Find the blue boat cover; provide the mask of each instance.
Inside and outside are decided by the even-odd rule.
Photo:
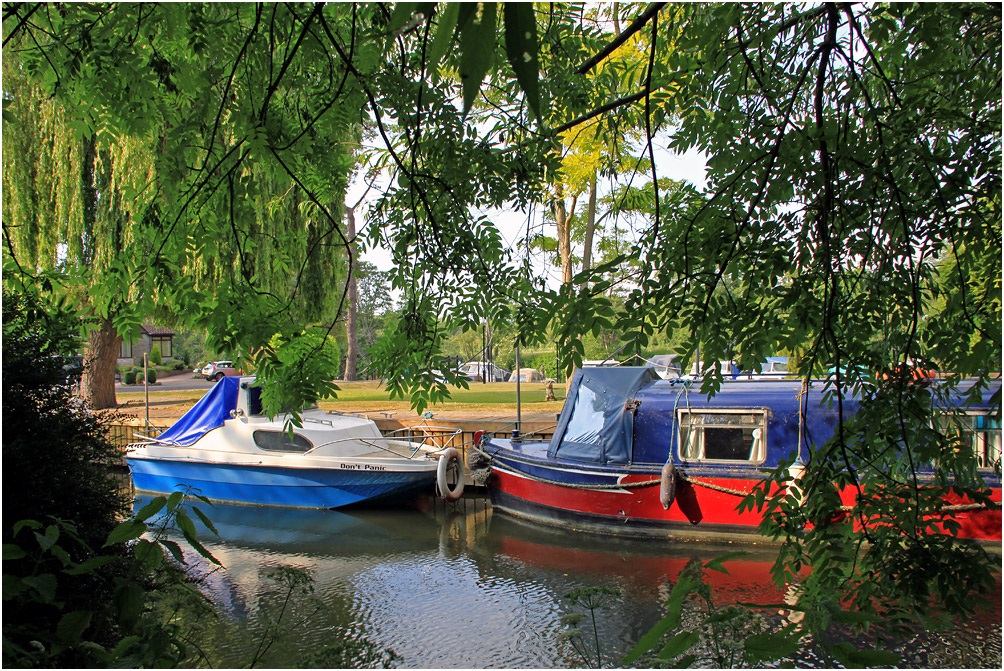
[[[210,430],[222,426],[225,420],[231,417],[231,411],[236,410],[240,379],[236,376],[229,376],[221,379],[187,412],[172,426],[159,436],[155,440],[181,446],[190,446]]]
[[[574,376],[556,428],[548,449],[548,456],[592,463],[628,463],[632,460],[634,408],[629,402],[641,387],[660,379],[652,367],[592,367],[578,370]]]

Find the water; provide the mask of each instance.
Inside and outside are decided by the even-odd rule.
[[[574,589],[611,586],[619,593],[597,612],[601,664],[621,658],[661,617],[670,588],[689,561],[707,559],[738,548],[615,539],[524,524],[493,513],[486,499],[464,498],[457,507],[429,499],[420,510],[316,511],[219,505],[208,511],[221,537],[199,533],[206,547],[227,568],[215,571],[193,552],[185,551],[189,564],[202,580],[201,588],[222,614],[221,620],[203,622],[203,646],[215,667],[246,667],[258,651],[267,650],[256,666],[396,666],[402,668],[565,668],[597,665],[591,620],[583,623],[588,652],[585,657],[562,635],[568,628],[561,618],[572,612],[586,612],[565,598]],[[1001,613],[999,592],[995,607],[945,633],[921,637],[907,646],[904,666],[955,668],[964,667],[1001,668]],[[773,553],[760,549],[727,564],[730,575],[712,574],[716,602],[780,603],[785,596],[768,580]],[[313,579],[313,593],[286,598],[286,590],[268,575],[282,565],[305,570]],[[808,653],[795,660],[799,666],[829,666]]]

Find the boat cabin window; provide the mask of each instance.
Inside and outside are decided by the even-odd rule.
[[[564,438],[565,441],[595,445],[599,444],[601,431],[604,425],[604,409],[606,405],[605,400],[594,390],[582,385],[577,394],[572,414],[569,420]]]
[[[261,397],[262,388],[259,386],[255,386],[248,388],[248,411],[251,416],[259,415],[263,414],[263,407]]]
[[[311,442],[302,436],[295,434],[291,436],[288,432],[278,431],[257,430],[253,432],[253,438],[256,445],[260,448],[267,451],[290,452],[303,453],[313,448]]]
[[[680,441],[680,458],[687,461],[738,461],[759,463],[765,458],[767,414],[764,410],[716,409],[712,411],[680,410],[678,421]]]
[[[1001,420],[989,414],[968,413],[957,415],[943,415],[937,421],[939,429],[948,436],[954,435],[960,438],[962,447],[969,446],[974,452],[978,469],[983,470],[1001,472],[1002,446]]]

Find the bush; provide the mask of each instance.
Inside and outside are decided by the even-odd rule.
[[[135,384],[136,380],[136,372],[131,369],[127,369],[123,374],[123,383],[127,385]]]
[[[82,562],[93,556],[88,548],[100,548],[120,517],[129,511],[130,498],[108,465],[119,462],[121,453],[108,441],[108,424],[118,419],[112,415],[90,413],[73,402],[73,385],[79,381],[79,373],[64,368],[78,346],[75,335],[78,323],[67,313],[49,313],[22,294],[3,292],[2,377],[3,390],[2,421],[4,432],[2,448],[4,469],[3,520],[5,611],[10,604],[17,617],[4,618],[3,666],[37,665],[33,658],[37,640],[47,643],[45,664],[59,668],[78,668],[89,660],[77,650],[67,649],[59,653],[40,632],[66,631],[75,612],[92,611],[94,604],[113,603],[113,565],[102,566],[102,575],[72,577],[61,571],[62,563],[54,559],[39,568],[33,556],[7,556],[7,544],[15,543],[15,523],[29,518],[44,526],[54,517],[65,530],[72,527],[79,542],[67,545],[70,560]],[[89,639],[106,646],[116,641],[117,624],[104,612],[95,612],[88,628]],[[11,594],[21,601],[8,602],[7,582],[14,586],[18,576],[27,576],[46,589]],[[43,534],[42,526],[24,527],[20,536],[30,541]],[[31,596],[42,593],[58,595],[59,604],[41,602]],[[45,529],[43,541],[54,542],[59,529]]]
[[[156,370],[152,368],[148,368],[146,381],[151,384],[157,381],[157,375]]]
[[[154,345],[151,350],[149,354],[149,362],[155,366],[160,365],[163,360],[161,351],[158,345]]]

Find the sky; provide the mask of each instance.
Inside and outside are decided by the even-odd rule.
[[[689,181],[701,191],[705,185],[706,159],[699,151],[692,150],[684,154],[677,154],[663,147],[657,147],[655,152],[658,174],[668,179]],[[497,225],[504,241],[514,248],[526,235],[527,229],[540,226],[541,214],[539,208],[534,212],[500,211],[483,211]],[[379,197],[379,188],[369,190],[361,178],[357,178],[348,191],[346,203],[353,204],[362,200],[356,211],[357,227],[362,228],[365,224],[367,207]],[[373,264],[381,271],[389,270],[393,264],[390,252],[385,248],[367,250],[361,258]],[[546,276],[550,287],[555,288],[560,285],[560,268],[541,258],[533,259],[534,267],[538,269],[538,276]],[[554,236],[553,225],[549,234]]]

